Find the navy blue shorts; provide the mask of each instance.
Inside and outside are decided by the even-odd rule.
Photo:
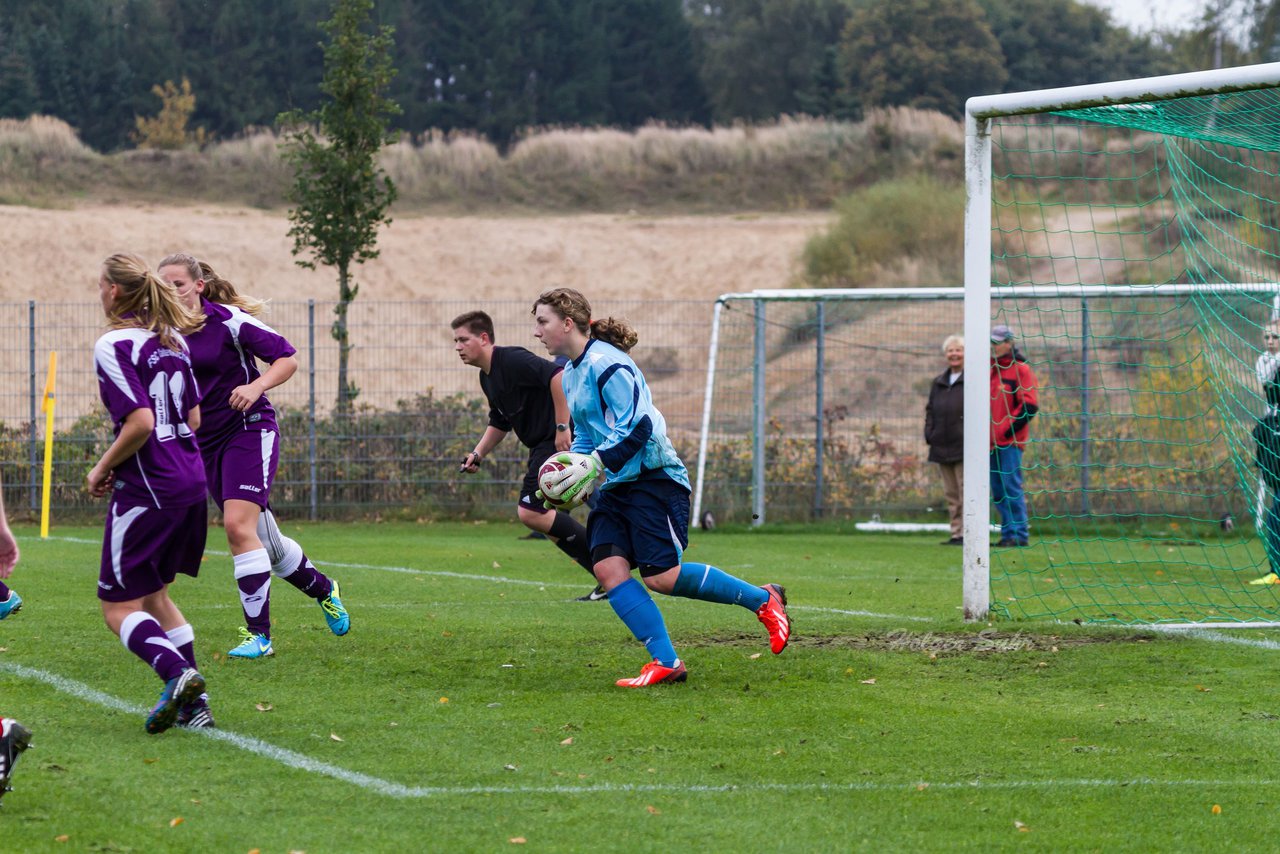
[[[632,568],[640,567],[642,575],[648,570],[660,573],[680,564],[684,548],[688,546],[689,490],[668,478],[655,478],[616,485],[598,494],[598,502],[589,515],[587,527],[594,561],[597,554],[610,554],[627,557]]]

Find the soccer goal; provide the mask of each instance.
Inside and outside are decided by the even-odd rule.
[[[924,461],[923,412],[929,384],[942,367],[940,344],[949,334],[959,334],[963,289],[956,288],[764,290],[720,295],[714,306],[694,480],[693,517],[700,524],[705,513],[724,521],[749,522],[884,518],[917,530],[948,529],[938,511],[942,502],[940,483]]]
[[[1280,63],[968,100],[966,111],[966,206],[964,332],[971,360],[997,323],[1010,326],[1038,380],[1040,401],[1022,462],[1032,537],[1026,548],[991,548],[986,529],[991,518],[989,470],[990,396],[988,383],[967,382],[965,392],[966,428],[964,611],[966,618],[1050,619],[1119,624],[1247,625],[1280,621],[1280,586],[1250,584],[1280,565],[1280,504],[1257,456],[1280,423],[1279,395],[1268,400],[1264,388],[1280,363],[1277,285],[1280,275]]]

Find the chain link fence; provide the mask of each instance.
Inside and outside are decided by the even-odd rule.
[[[263,319],[296,346],[301,368],[291,380],[268,394],[279,413],[283,442],[272,506],[285,518],[498,518],[510,513],[524,469],[525,449],[510,436],[476,475],[459,474],[458,463],[484,430],[488,412],[474,369],[463,365],[452,348],[451,319],[479,307],[494,317],[498,343],[545,353],[532,334],[531,302],[356,301],[349,307],[350,379],[359,391],[351,414],[336,414],[338,348],[331,336],[333,301],[274,301]],[[942,516],[941,485],[925,458],[923,411],[930,379],[942,369],[941,341],[961,326],[957,303],[889,301],[862,305],[772,305],[767,312],[764,449],[770,521],[846,518],[891,513]],[[58,351],[51,500],[55,521],[97,519],[102,506],[83,491],[83,477],[111,440],[111,427],[98,400],[91,346],[106,327],[99,304],[0,303],[0,341],[7,369],[0,373],[0,435],[7,506],[14,512],[39,515],[45,417],[39,411],[50,351]],[[710,301],[634,300],[594,305],[596,316],[624,316],[641,334],[632,355],[645,373],[677,449],[694,474],[702,423],[713,305]],[[721,337],[702,503],[719,521],[750,521],[756,414],[752,405],[756,317],[751,303],[738,303],[727,313]],[[815,323],[825,328],[819,353]]]
[[[453,349],[450,320],[466,311],[481,307],[494,318],[498,344],[523,346],[541,355],[543,346],[532,337],[531,302],[358,301],[351,304],[349,380],[359,389],[352,414],[336,414],[338,348],[330,333],[334,301],[273,301],[263,320],[289,339],[298,351],[300,369],[290,381],[268,393],[279,414],[283,443],[272,507],[288,518],[497,516],[511,511],[528,454],[513,436],[506,439],[477,475],[460,475],[457,464],[483,433],[488,411],[474,369],[462,364]],[[82,490],[84,475],[111,441],[111,426],[99,401],[91,348],[106,326],[99,304],[0,303],[0,340],[6,367],[0,374],[0,433],[6,502],[12,513],[39,513],[45,424],[40,407],[51,351],[58,351],[51,500],[54,518],[96,517],[102,508]],[[708,302],[634,301],[597,306],[597,314],[626,316],[642,333],[635,357],[651,380],[673,432],[685,448],[696,448],[697,420],[707,354]]]

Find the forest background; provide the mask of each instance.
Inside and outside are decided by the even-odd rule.
[[[389,94],[403,109],[392,125],[408,134],[471,132],[506,150],[531,128],[551,126],[634,128],[653,122],[681,125],[755,123],[799,114],[856,121],[870,108],[904,106],[935,110],[957,118],[970,95],[1054,87],[1275,59],[1280,4],[1253,0],[1206,0],[1195,27],[1135,33],[1115,23],[1109,12],[1070,0],[557,0],[378,0],[376,22],[394,27],[396,76]],[[190,81],[192,142],[224,140],[273,123],[281,111],[316,107],[322,70],[319,23],[329,14],[329,0],[0,0],[0,118],[55,116],[71,125],[85,144],[102,153],[130,147],[138,141],[135,117],[153,115],[161,106],[153,87]]]

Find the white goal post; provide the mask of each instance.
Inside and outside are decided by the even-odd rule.
[[[965,139],[966,204],[964,254],[964,336],[974,351],[976,342],[988,342],[993,316],[993,219],[992,123],[1007,118],[1095,108],[1123,109],[1127,105],[1154,105],[1172,100],[1232,94],[1280,87],[1280,62],[1252,66],[1037,91],[975,97],[966,102]],[[964,481],[964,556],[963,611],[966,620],[987,620],[991,606],[991,552],[986,532],[990,511],[990,488],[987,477],[967,476]],[[988,427],[985,419],[967,419],[964,450],[966,472],[988,471]],[[986,412],[989,405],[986,383],[966,383],[964,405],[968,412]],[[1197,283],[1183,286],[1204,290],[1225,286]],[[1170,286],[1152,285],[1152,293]],[[1064,293],[1063,286],[1053,286],[1054,293]],[[1210,621],[1196,621],[1197,626],[1211,625]],[[1024,287],[1017,288],[1020,296],[1028,292]],[[1212,116],[1205,127],[1213,129]],[[1239,620],[1226,625],[1243,625]]]

